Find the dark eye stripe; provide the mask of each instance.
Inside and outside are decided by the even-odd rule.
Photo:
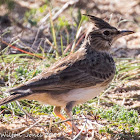
[[[117,31],[116,34],[120,34],[120,31]]]

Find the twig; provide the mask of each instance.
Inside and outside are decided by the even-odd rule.
[[[31,119],[35,122],[36,122],[32,116],[30,115],[24,110],[22,108],[20,105],[21,104],[17,101],[15,101],[17,105],[20,109],[22,112],[23,112]]]
[[[83,33],[83,34],[77,42],[75,46],[75,48],[76,48],[85,36],[85,33]]]
[[[81,134],[83,131],[85,127],[87,122],[85,120],[85,122],[82,128],[78,134],[73,138],[73,140],[77,140],[77,139]]]
[[[65,122],[75,120],[80,120],[78,119],[69,119],[65,120],[53,123],[52,126],[56,124],[64,123]],[[45,126],[50,126],[50,124],[45,124],[47,125],[40,125],[36,127]],[[81,119],[86,119],[84,118],[83,118]]]
[[[76,48],[85,36],[85,33],[83,33],[79,40],[77,42],[75,46],[75,48]],[[63,54],[66,54],[68,50],[73,46],[71,45],[75,43],[71,42],[66,48],[67,49],[65,49]]]
[[[93,121],[95,122],[90,122],[93,124],[99,127],[104,127],[104,126],[98,123],[96,122],[98,121]]]
[[[53,17],[52,20],[54,20],[65,10],[71,5],[72,5],[78,2],[80,0],[70,0],[72,1],[69,1],[65,4],[63,6]]]
[[[19,51],[30,55],[35,56],[39,58],[44,59],[42,56],[37,55],[30,52],[28,52],[19,48],[16,47],[10,44],[9,44],[1,39],[0,40],[1,42]]]
[[[79,119],[69,119],[65,120],[53,123],[52,125],[63,123],[68,121],[79,120]],[[47,124],[45,125],[41,125],[42,126],[49,126],[51,124]],[[79,118],[81,119],[80,120],[85,119],[87,118]],[[39,126],[36,127],[40,127],[40,124]]]
[[[19,108],[30,118],[36,123],[35,119],[25,111],[23,110],[18,101],[15,101]],[[46,131],[42,125],[42,129],[44,130],[45,133]]]
[[[66,54],[71,47],[72,45],[72,43],[70,43],[66,48],[63,53],[64,54]]]
[[[80,1],[78,0],[72,0],[70,1],[69,1],[63,5],[63,7],[57,12],[55,14],[52,18],[53,21],[57,19],[61,13],[65,10],[70,6]],[[41,24],[47,20],[47,19],[51,16],[47,14],[46,17],[45,19],[44,17],[44,21],[42,18],[41,23]],[[39,28],[43,30],[46,28],[49,28],[50,24],[47,24],[46,26]]]
[[[3,109],[0,113],[1,114],[7,109]]]
[[[35,39],[31,47],[32,48],[33,48],[38,38],[39,32],[40,32],[40,28],[38,28],[35,38]]]
[[[80,119],[69,119],[65,120],[54,123],[55,124],[63,123],[69,121],[78,120]]]
[[[40,20],[39,25],[42,26],[45,21],[46,23],[46,19],[47,21],[50,16],[49,12],[47,15]],[[56,13],[55,12],[55,10],[52,10],[52,14]],[[41,27],[40,26],[40,28],[41,28]]]
[[[42,121],[43,118],[42,118],[36,122],[32,125],[26,129],[17,134],[18,135],[20,135],[26,132],[37,124]]]

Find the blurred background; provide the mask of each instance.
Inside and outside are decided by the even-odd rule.
[[[56,37],[58,41],[58,44],[60,47],[61,37],[63,38],[63,45],[66,46],[74,40],[78,28],[81,23],[83,27],[82,30],[84,31],[87,26],[87,19],[85,16],[82,20],[82,14],[86,13],[98,16],[110,22],[112,25],[121,29],[126,29],[133,30],[137,32],[140,31],[140,4],[139,0],[129,0],[131,1],[123,0],[117,0],[113,1],[107,0],[103,1],[97,0],[75,0],[71,1],[63,0],[19,0],[21,1],[15,0],[1,0],[0,5],[0,17],[1,33],[2,37],[6,42],[15,41],[17,38],[20,39],[19,45],[23,43],[35,51],[41,52],[40,45],[46,52],[50,50],[50,44],[46,42],[46,37],[51,43],[53,40],[50,28],[50,17],[49,19],[50,14],[49,10],[51,10],[51,14],[54,26],[56,30]],[[140,42],[138,38],[140,37],[138,32],[132,36],[128,38],[122,39],[118,47],[123,47],[123,49],[129,48],[126,52],[119,51],[118,55],[124,57],[128,56],[133,57],[139,54],[139,46]],[[17,53],[17,50],[9,50],[13,53]],[[3,44],[0,49],[2,49],[6,46]],[[25,46],[23,48],[29,50]],[[129,40],[128,44],[125,42]],[[4,31],[6,33],[3,35]],[[37,31],[38,35],[36,36]]]

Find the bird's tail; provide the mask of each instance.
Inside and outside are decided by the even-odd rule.
[[[18,90],[20,91],[16,91],[9,96],[0,100],[0,106],[4,104],[6,104],[15,100],[17,100],[21,98],[25,97],[31,94],[32,94],[31,90]]]

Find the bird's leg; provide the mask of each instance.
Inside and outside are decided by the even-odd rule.
[[[77,134],[79,133],[79,130],[73,122],[72,117],[72,108],[75,102],[70,102],[66,105],[65,110],[66,112],[69,117],[72,121],[72,124],[70,125],[72,129],[74,129]]]
[[[57,116],[63,120],[67,120],[66,119],[61,113],[60,114],[61,108],[60,106],[56,106],[54,109],[54,112],[56,115]],[[68,103],[65,109],[66,112],[70,119],[72,120],[71,109],[72,111],[72,106],[69,102],[69,105]],[[65,122],[72,128],[77,132],[75,133],[79,133],[79,130],[78,129],[72,121],[72,123],[69,121]]]
[[[57,116],[63,120],[67,120],[66,119],[60,112],[61,110],[61,107],[57,106],[54,108],[54,112],[56,115]],[[71,122],[68,121],[66,122],[69,126],[70,125],[71,128],[72,126]]]

